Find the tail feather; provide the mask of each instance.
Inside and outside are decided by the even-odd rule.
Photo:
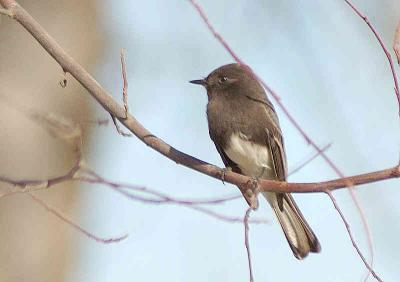
[[[292,249],[294,255],[297,259],[301,259],[305,258],[309,252],[319,253],[321,249],[319,242],[312,230],[304,218],[291,195],[289,194],[263,193],[264,197],[268,200],[276,215],[291,249]],[[282,197],[279,202],[278,201],[278,197]]]

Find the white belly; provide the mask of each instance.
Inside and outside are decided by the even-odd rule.
[[[269,149],[265,146],[259,145],[245,139],[247,138],[241,134],[232,134],[226,148],[225,147],[224,151],[230,159],[238,165],[244,175],[251,176],[251,177],[273,179],[275,178],[275,173],[273,167],[273,163]]]

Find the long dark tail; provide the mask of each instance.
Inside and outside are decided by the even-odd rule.
[[[286,193],[284,194],[279,194],[267,192],[263,194],[272,207],[277,217],[292,251],[294,255],[297,259],[304,259],[308,254],[310,252],[318,253],[321,249],[319,242],[317,238],[303,216],[291,195]],[[278,203],[278,196],[280,202]]]

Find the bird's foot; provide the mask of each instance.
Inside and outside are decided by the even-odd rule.
[[[232,168],[230,167],[225,167],[227,168],[223,168],[221,174],[221,179],[223,184],[225,185],[225,176],[227,172],[231,172],[232,170]]]
[[[242,193],[250,207],[254,210],[258,209],[259,205],[258,199],[259,187],[259,182],[257,178],[251,178],[246,184],[243,188]]]

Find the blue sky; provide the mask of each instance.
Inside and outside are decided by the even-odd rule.
[[[389,167],[395,164],[399,157],[399,124],[392,80],[384,54],[365,24],[341,1],[200,1],[216,28],[233,48],[280,96],[282,101],[318,145],[333,144],[328,154],[347,176]],[[106,18],[99,28],[107,42],[103,57],[98,63],[95,77],[120,100],[121,86],[119,50],[125,47],[129,82],[129,104],[131,113],[149,130],[176,148],[213,164],[223,165],[208,135],[205,108],[207,101],[205,91],[187,81],[204,76],[216,67],[234,61],[212,36],[188,1],[148,1],[105,1],[100,13]],[[71,281],[248,281],[248,274],[243,225],[226,223],[178,206],[152,206],[130,201],[106,188],[89,186],[77,205],[83,224],[97,234],[117,235],[129,232],[129,238],[121,243],[106,246],[81,238],[77,242],[79,248],[75,262],[71,267]],[[299,262],[294,258],[269,207],[264,203],[253,216],[265,217],[272,222],[266,225],[252,225],[250,231],[253,266],[256,281],[359,281],[366,271],[353,248],[343,225],[328,198],[324,194],[294,195],[300,207],[321,242],[322,252]],[[209,198],[236,193],[236,188],[177,165],[149,148],[135,138],[122,138],[111,128],[97,128],[88,163],[103,175],[114,180],[143,185],[182,198]],[[397,199],[400,194],[394,180],[360,187],[358,194],[371,227],[375,244],[376,271],[388,282],[399,276],[400,263],[397,240],[400,229]],[[394,1],[371,1],[355,1],[376,26],[387,45],[391,45],[393,32],[400,10]],[[278,108],[290,168],[314,153]],[[359,217],[347,191],[343,190],[334,193],[351,224],[352,230],[364,253],[368,254],[366,240]],[[319,158],[292,177],[290,181],[309,182],[336,178],[335,173]],[[214,208],[220,212],[242,217],[247,206],[242,199]],[[99,108],[98,116],[106,115]]]

